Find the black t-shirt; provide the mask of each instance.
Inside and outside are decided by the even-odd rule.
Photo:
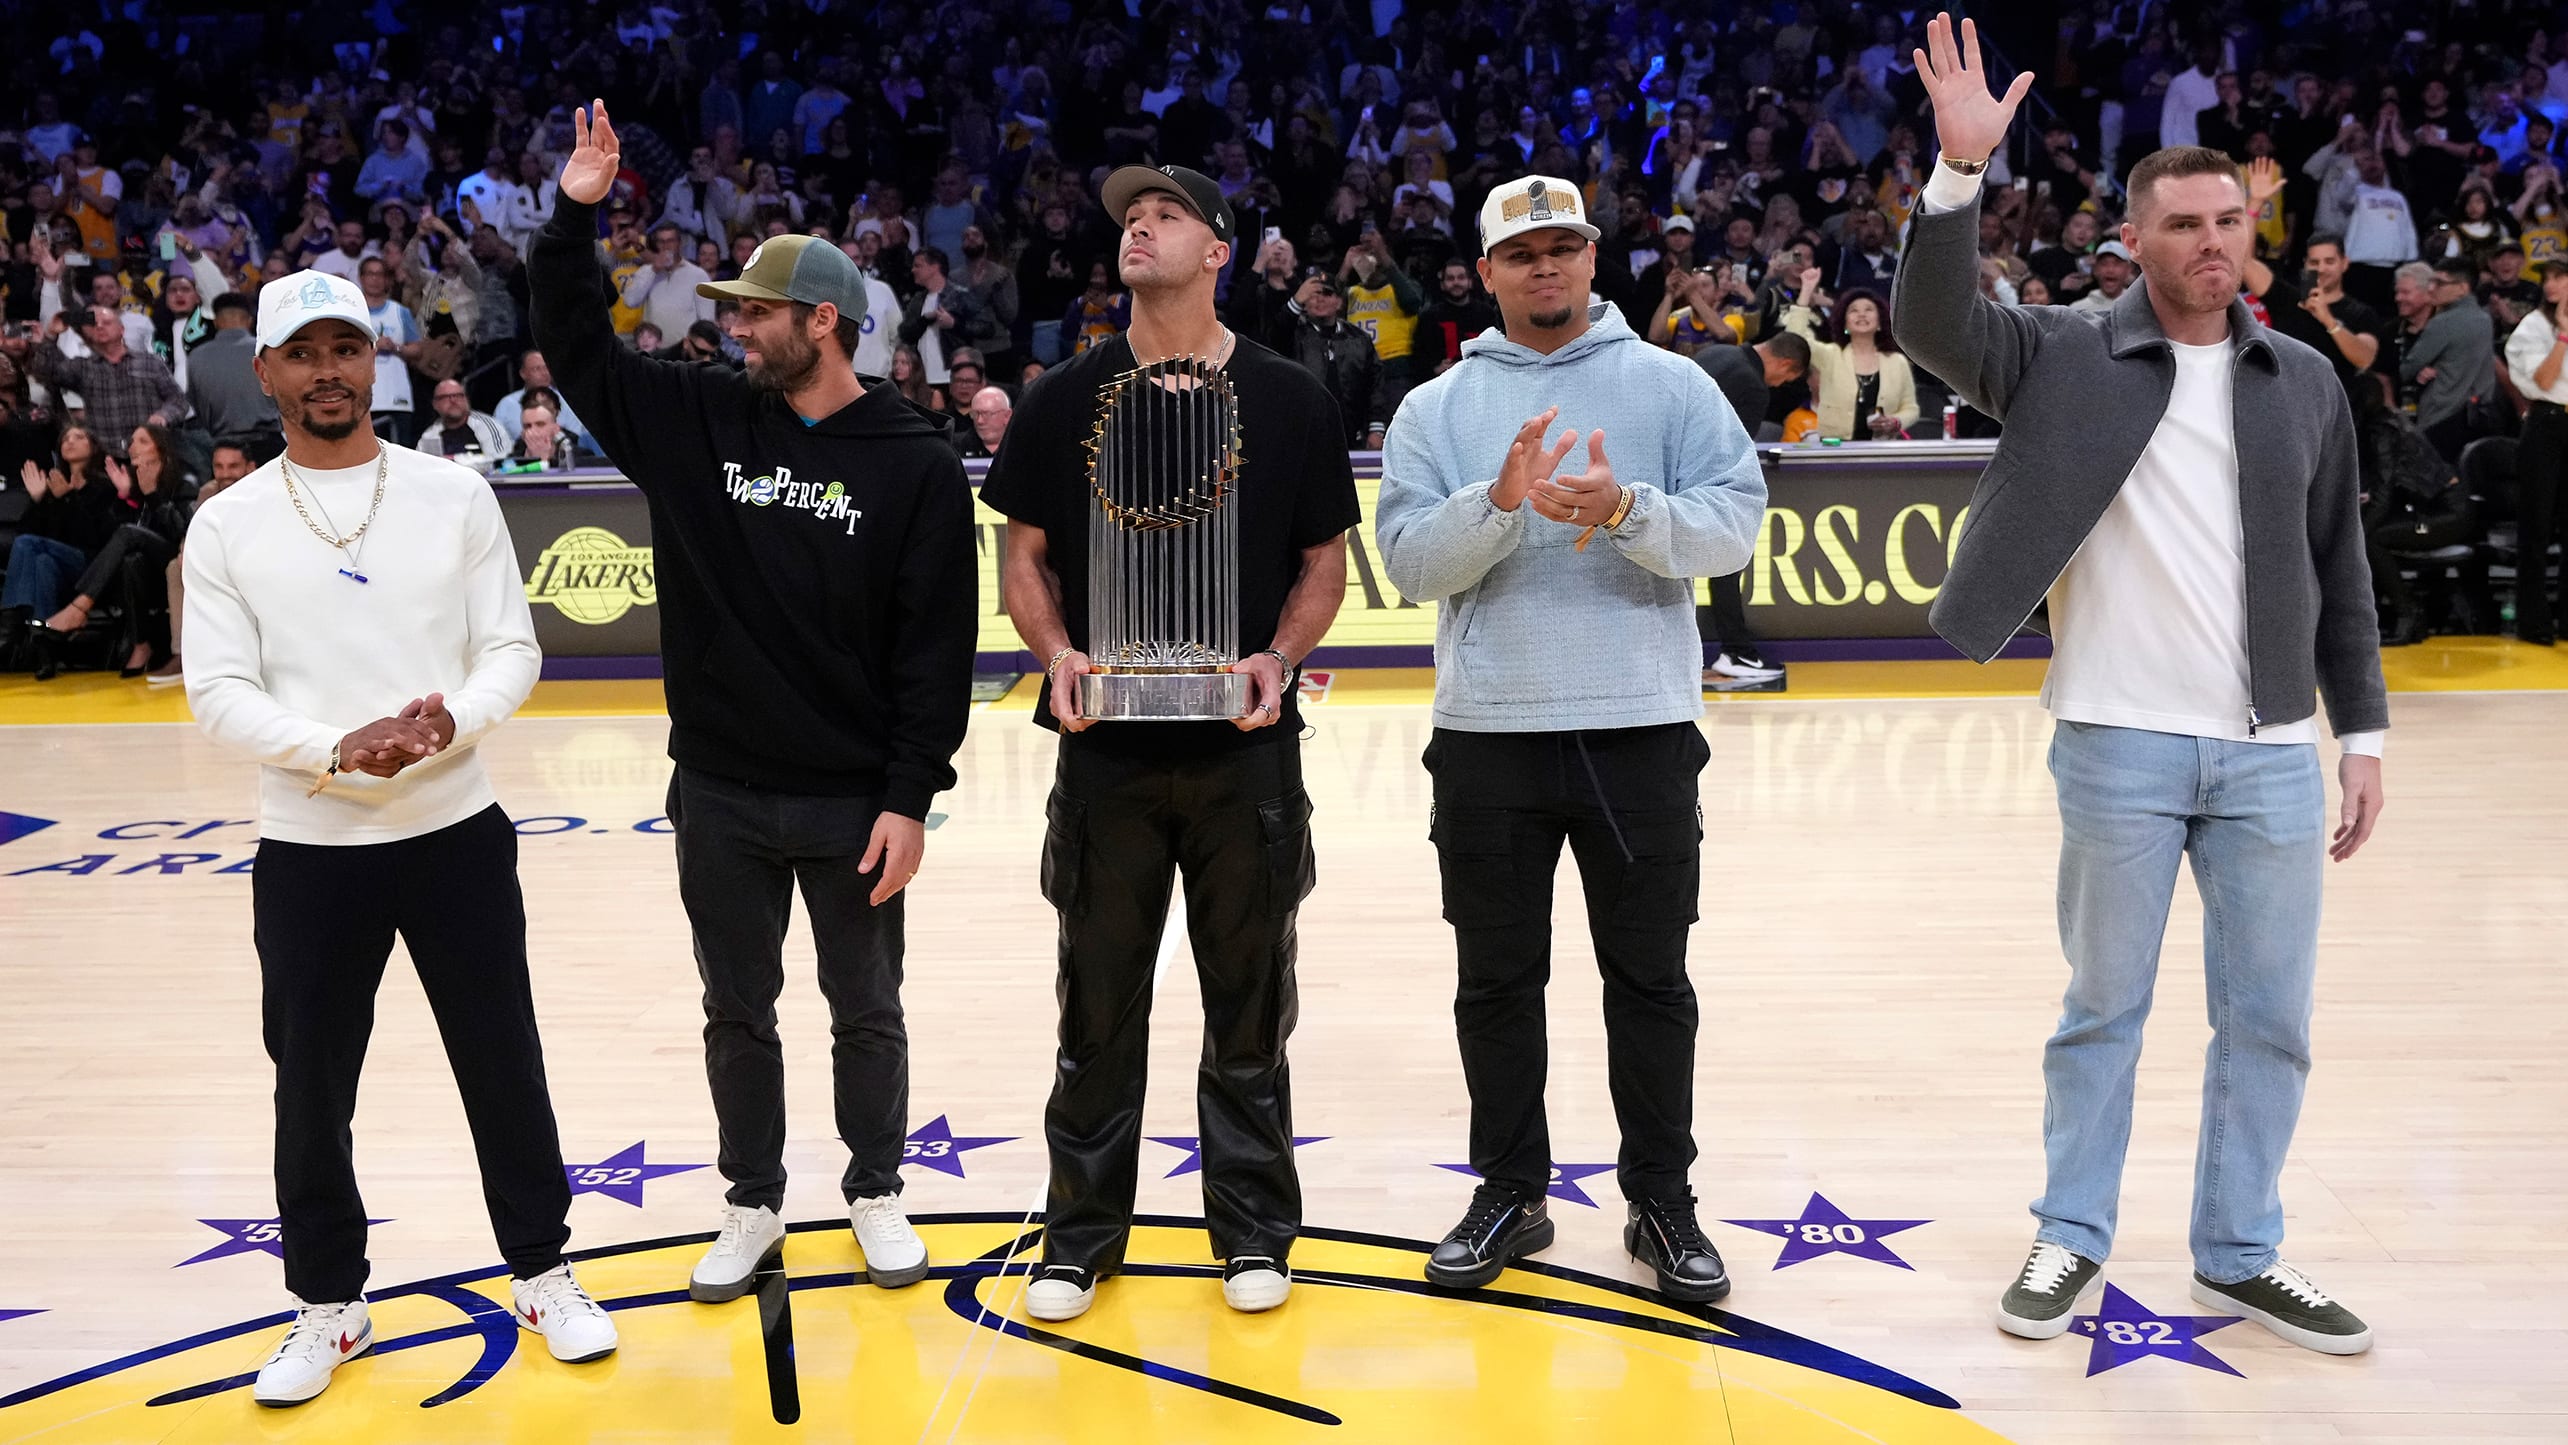
[[[2308,345],[2328,359],[2351,397],[2351,389],[2358,372],[2338,348],[2322,322],[2300,306],[2304,295],[2296,282],[2278,275],[2262,297],[2273,329]],[[2373,335],[2382,341],[2375,366],[2391,357],[2392,327],[2369,305],[2347,294],[2329,307],[2336,320],[2352,333]]]
[[[1244,657],[1268,648],[1301,565],[1301,553],[1357,526],[1362,516],[1337,406],[1319,382],[1297,364],[1242,336],[1226,366],[1238,403],[1240,431],[1239,640]],[[1072,646],[1089,648],[1087,550],[1092,504],[1085,443],[1098,417],[1101,394],[1137,361],[1127,338],[1117,335],[1037,378],[1017,408],[980,492],[985,504],[1012,520],[1043,529],[1049,565],[1060,581],[1063,622]],[[1162,757],[1209,755],[1299,734],[1298,699],[1288,691],[1278,724],[1245,733],[1229,723],[1106,723],[1077,734],[1077,744]],[[1038,696],[1033,719],[1044,728],[1058,728],[1046,700]]]
[[[1694,360],[1715,381],[1751,439],[1767,418],[1772,392],[1765,378],[1762,357],[1750,347],[1718,344],[1707,346],[1695,353]]]

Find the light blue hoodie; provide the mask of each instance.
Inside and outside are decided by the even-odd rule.
[[[1692,578],[1738,573],[1752,560],[1767,490],[1752,444],[1717,385],[1694,361],[1643,342],[1610,304],[1591,307],[1589,330],[1549,356],[1509,341],[1495,328],[1464,344],[1462,362],[1407,395],[1387,432],[1376,529],[1390,578],[1413,601],[1438,600],[1434,725],[1465,731],[1510,732],[1626,728],[1695,720],[1701,713],[1701,659]],[[1488,498],[1514,435],[1532,418],[1559,407],[1550,441],[1569,428],[1583,435],[1559,470],[1570,475],[1587,469],[1587,433],[1602,428],[1606,460],[1635,499],[1624,523],[1580,552],[1572,547],[1583,528],[1544,519],[1528,503],[1503,513]]]

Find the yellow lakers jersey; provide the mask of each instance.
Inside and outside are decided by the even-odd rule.
[[[1372,337],[1379,358],[1385,361],[1407,357],[1411,352],[1416,315],[1400,308],[1391,285],[1369,286],[1351,285],[1346,292],[1348,321]]]

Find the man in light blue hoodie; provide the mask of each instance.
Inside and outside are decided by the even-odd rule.
[[[1623,1138],[1617,1176],[1630,1207],[1625,1243],[1673,1298],[1710,1302],[1729,1292],[1721,1260],[1698,1226],[1689,1182],[1696,1006],[1684,955],[1699,888],[1700,657],[1691,578],[1734,574],[1751,561],[1766,486],[1749,439],[1711,378],[1688,359],[1645,343],[1610,305],[1589,305],[1597,253],[1578,190],[1555,178],[1530,177],[1495,189],[1483,207],[1481,279],[1498,301],[1504,325],[1465,344],[1461,363],[1409,394],[1387,434],[1377,531],[1392,579],[1408,598],[1439,601],[1434,733],[1428,749],[1445,912],[1458,941],[1457,1034],[1473,1107],[1470,1160],[1484,1183],[1425,1269],[1431,1283],[1475,1289],[1554,1238],[1544,1204],[1553,1161],[1543,1111],[1552,880],[1564,840],[1577,858],[1604,984],[1609,1083]],[[1558,475],[1584,428],[1585,471]],[[1574,425],[1547,444],[1554,422]]]

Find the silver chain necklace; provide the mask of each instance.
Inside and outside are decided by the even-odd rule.
[[[314,522],[297,487],[291,463],[281,454],[278,459],[281,475],[289,498],[298,516],[315,536],[347,557],[349,565],[336,569],[338,574],[362,585],[370,580],[358,570],[358,554],[354,551],[376,518],[385,494],[388,471],[388,450],[379,441],[377,478],[368,512],[357,528],[343,537],[334,536]],[[314,506],[323,506],[316,493],[312,500]],[[323,520],[330,520],[324,506]]]

